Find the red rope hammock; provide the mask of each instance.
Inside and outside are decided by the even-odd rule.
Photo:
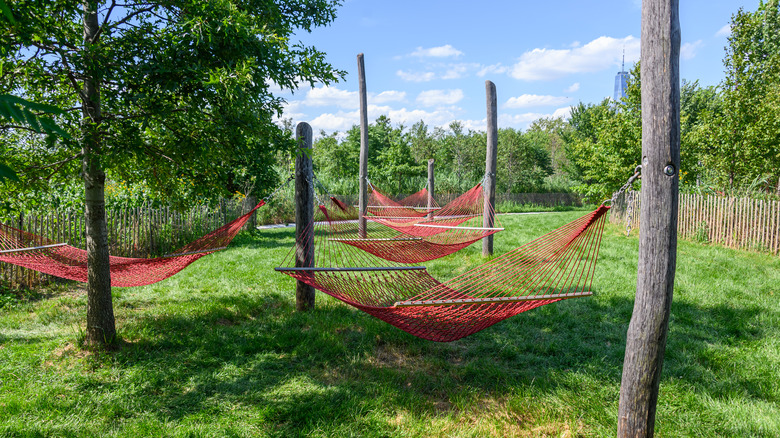
[[[147,285],[169,278],[200,258],[228,246],[244,225],[255,210],[264,205],[266,201],[261,201],[251,211],[201,238],[181,248],[172,255],[147,259],[110,256],[111,286],[126,287]],[[87,251],[64,244],[58,244],[44,237],[23,231],[0,223],[0,261],[20,266],[54,276],[83,282],[87,282]]]
[[[396,218],[422,218],[428,215],[427,206],[425,211],[421,211],[417,205],[412,204],[416,202],[415,199],[405,199],[401,201],[396,201],[378,190],[372,184],[368,199],[367,211],[370,215],[379,216],[384,216]],[[410,202],[408,205],[404,201]]]
[[[380,208],[368,209],[370,214],[367,218],[372,221],[394,229],[402,233],[420,237],[429,236],[443,232],[445,228],[431,227],[420,227],[415,224],[423,224],[447,226],[457,226],[475,217],[483,215],[485,203],[483,189],[481,183],[475,186],[440,209],[432,212],[432,217],[425,217],[427,212],[417,212],[410,208],[398,208],[391,206]],[[378,197],[383,195],[375,190],[371,194],[378,193]]]
[[[406,228],[412,230],[415,234],[399,232],[378,222],[368,223],[368,237],[360,237],[357,222],[357,210],[331,196],[330,209],[320,205],[317,221],[323,222],[321,226],[327,225],[330,242],[337,242],[355,247],[389,261],[401,263],[418,263],[432,260],[446,256],[458,251],[485,237],[502,230],[502,228],[481,228],[482,217],[470,218],[462,226],[454,227],[447,225],[447,219],[422,221],[416,224],[407,224]]]
[[[603,231],[605,215],[609,207],[601,206],[597,210],[451,280],[440,282],[430,276],[423,266],[400,266],[359,250],[348,250],[349,246],[334,247],[329,240],[338,229],[316,236],[315,268],[276,268],[281,272],[313,286],[327,294],[423,339],[445,342],[456,340],[486,328],[504,319],[534,308],[564,299],[590,295],[590,289]],[[285,262],[285,266],[294,266],[294,247]],[[308,227],[302,242],[316,228]]]

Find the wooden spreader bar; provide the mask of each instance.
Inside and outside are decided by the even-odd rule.
[[[386,220],[399,219],[423,219],[423,217],[413,216],[367,216],[368,219],[382,219]]]
[[[220,250],[228,248],[226,246],[224,247],[212,248],[182,253],[170,254],[162,256],[161,258],[167,258],[181,256],[201,253],[208,252],[214,252]]]
[[[408,307],[431,306],[460,305],[469,305],[492,304],[520,302],[541,300],[562,299],[581,297],[593,295],[590,291],[565,294],[530,295],[528,296],[483,298],[463,299],[428,300],[416,301],[404,301],[396,302],[393,307]]]
[[[2,250],[1,249],[0,254],[11,253],[17,252],[32,251],[42,249],[57,247],[65,246],[69,245],[66,243],[60,243],[56,244],[46,245],[34,247],[22,248],[7,250]]]
[[[477,227],[472,227],[450,226],[441,225],[427,224],[412,224],[419,227],[442,228],[450,229],[471,230],[498,231],[502,231],[505,229],[503,228]]]
[[[342,271],[349,272],[358,271],[356,272],[369,271],[395,271],[418,270],[426,270],[426,266],[408,266],[406,267],[349,267],[327,268],[305,267],[278,267],[274,269],[279,272],[295,271],[312,272],[338,272]]]
[[[374,205],[370,205],[366,207],[368,208],[389,209],[409,209],[432,210],[439,210],[443,207],[434,207],[412,206],[388,206]],[[354,207],[358,207],[356,204]]]
[[[329,238],[328,241],[348,242],[359,241],[361,242],[366,241],[418,241],[423,239],[420,237],[411,237],[409,238],[356,238],[352,239],[342,238],[344,239],[336,238]]]

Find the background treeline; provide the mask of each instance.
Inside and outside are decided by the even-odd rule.
[[[408,128],[403,125],[392,126],[388,116],[380,116],[369,128],[369,180],[380,190],[393,194],[414,193],[427,185],[427,160],[435,158],[435,191],[439,193],[459,193],[469,189],[482,180],[485,172],[486,132],[466,129],[461,122],[452,122],[446,127],[429,128],[422,120]],[[509,128],[499,129],[498,180],[498,191],[502,193],[519,193],[567,191],[571,183],[560,178],[565,174],[563,163],[555,160],[551,145],[560,145],[560,139],[554,129],[548,129],[546,124],[538,122],[525,132]],[[317,175],[331,192],[346,194],[357,193],[360,144],[360,128],[354,125],[345,135],[322,133],[315,143],[313,158]],[[562,127],[562,120],[550,124]]]
[[[715,193],[762,198],[780,198],[780,26],[778,0],[760,3],[756,11],[739,10],[732,16],[731,31],[723,57],[724,79],[716,86],[702,87],[696,80],[681,83],[681,188],[687,192]],[[500,127],[497,190],[502,194],[552,192],[581,194],[588,202],[600,202],[621,186],[641,161],[641,81],[639,64],[630,71],[627,95],[620,103],[608,98],[598,103],[580,103],[572,107],[569,118],[537,120],[524,130]],[[436,159],[436,193],[460,193],[483,180],[486,138],[484,131],[468,129],[461,121],[435,127],[419,121],[410,126],[395,123],[383,115],[369,126],[369,179],[376,187],[393,195],[413,193],[426,186],[428,159]],[[167,161],[160,158],[142,178],[130,178],[138,165],[132,160],[107,170],[106,195],[109,207],[160,206],[172,205],[181,209],[231,196],[266,195],[281,183],[292,169],[291,146],[235,162],[214,145],[211,153],[202,154],[204,166],[198,173],[180,166],[163,166]],[[4,129],[1,134],[0,151],[13,155],[4,160],[26,177],[25,184],[5,181],[3,191],[12,194],[0,201],[0,208],[20,212],[48,208],[77,207],[83,203],[83,186],[76,169],[63,173],[54,171],[79,165],[65,156],[41,159],[30,152],[47,149],[31,147],[36,140],[25,130]],[[342,133],[319,133],[313,155],[317,177],[331,193],[348,195],[357,193],[360,138],[358,125]],[[285,119],[273,143],[294,145],[292,123]],[[240,141],[249,145],[259,142],[246,131]],[[254,149],[248,145],[237,147],[248,154]],[[215,178],[225,183],[216,190]]]

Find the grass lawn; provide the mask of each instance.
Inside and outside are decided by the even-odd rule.
[[[91,353],[74,346],[83,331],[86,297],[74,284],[62,285],[31,300],[8,301],[0,312],[0,436],[267,436],[272,437],[317,436],[460,437],[614,436],[626,332],[632,311],[637,269],[637,235],[625,238],[618,227],[607,227],[593,284],[594,296],[556,303],[519,315],[465,339],[444,345],[420,340],[320,293],[315,311],[304,314],[294,312],[294,280],[273,271],[293,242],[293,228],[281,228],[240,235],[228,250],[205,257],[171,279],[147,287],[114,289],[114,303],[122,347],[111,353]],[[780,429],[780,258],[680,241],[675,291],[656,422],[656,436],[778,437]],[[507,230],[495,236],[498,255],[585,213],[576,211],[500,217]],[[428,265],[433,276],[444,279],[480,263],[480,243]]]

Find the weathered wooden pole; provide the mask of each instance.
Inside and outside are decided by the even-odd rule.
[[[312,142],[313,138],[311,126],[305,122],[297,124],[296,135],[298,146],[295,164],[295,200],[296,208],[295,212],[296,234],[296,267],[314,267],[314,238],[312,226],[314,209],[313,167],[312,160]],[[315,288],[298,280],[296,286],[296,310],[303,311],[313,309],[315,302]]]
[[[485,82],[486,88],[487,116],[487,138],[485,179],[483,185],[484,204],[483,221],[483,227],[494,227],[495,201],[495,194],[497,159],[497,141],[498,137],[497,114],[497,97],[495,84],[489,80]],[[493,253],[493,235],[485,237],[482,241],[482,256],[491,256]]]
[[[366,217],[368,197],[367,191],[368,165],[368,150],[369,146],[368,137],[368,120],[367,107],[366,84],[364,61],[364,55],[361,53],[357,55],[359,83],[360,115],[360,122],[361,140],[359,160],[359,209],[358,213],[359,229],[359,236],[365,239],[367,227]]]
[[[434,208],[435,204],[434,200],[435,182],[434,171],[435,163],[435,159],[428,159],[428,189],[427,206],[429,215],[429,219],[434,217]]]
[[[618,437],[653,437],[657,401],[672,300],[676,264],[679,167],[680,163],[679,74],[680,29],[679,20],[679,0],[643,0],[642,5],[642,19],[641,42],[642,177],[640,231],[637,290],[633,312],[628,331],[619,402]]]

